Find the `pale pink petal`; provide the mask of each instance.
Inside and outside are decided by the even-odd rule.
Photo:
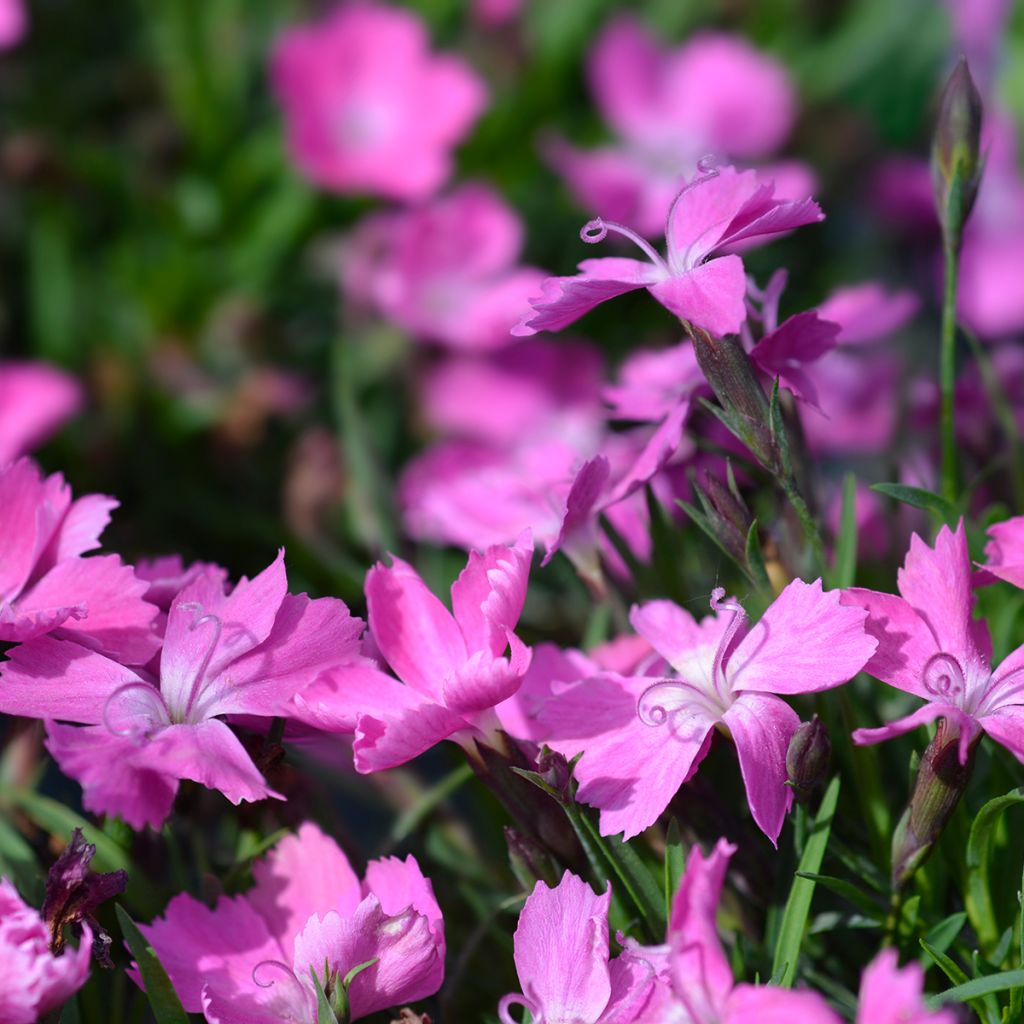
[[[768,694],[743,693],[724,714],[723,721],[729,729],[736,747],[751,813],[756,823],[775,846],[793,797],[793,790],[787,786],[786,755],[790,741],[800,723],[799,717],[783,700]]]
[[[561,1021],[597,1021],[610,998],[608,918],[611,890],[598,895],[581,879],[567,871],[554,889],[539,881],[522,909],[514,937],[514,953],[517,972],[523,992],[539,1008],[542,1020]]]
[[[728,658],[727,673],[734,691],[748,690],[784,694],[815,692],[837,686],[849,680],[863,668],[876,649],[877,641],[865,631],[866,613],[861,609],[841,604],[841,591],[824,592],[820,579],[810,584],[796,578],[790,583]]]
[[[741,984],[734,989],[727,1002],[721,1024],[747,1024],[753,1020],[761,1024],[842,1024],[841,1020],[820,995],[809,991],[792,991],[765,985],[761,986]]]
[[[643,137],[649,134],[657,105],[659,83],[665,58],[654,38],[632,17],[623,14],[608,23],[594,42],[588,58],[588,79],[595,102],[603,116],[614,129],[625,137]]]
[[[566,498],[565,509],[558,534],[547,544],[544,558],[541,563],[542,567],[547,565],[558,551],[571,545],[577,548],[597,542],[594,534],[597,512],[610,475],[610,463],[604,455],[598,455],[584,463],[576,474]]]
[[[168,776],[195,781],[209,788],[218,790],[235,805],[243,801],[258,801],[269,797],[284,798],[270,789],[240,742],[228,726],[218,719],[210,719],[196,724],[172,725],[157,733],[147,746],[147,760],[155,769]]]
[[[796,228],[824,220],[824,215],[817,203],[809,198],[794,200],[772,200],[762,203],[756,195],[729,226],[720,243],[723,248],[733,249],[742,243],[745,251],[754,242],[760,244],[770,236],[785,233]]]
[[[254,884],[244,898],[265,923],[268,934],[274,937],[284,951],[292,951],[295,941],[312,915],[333,910],[347,917],[354,913],[362,897],[359,881],[343,851],[313,823],[306,822],[292,835],[287,836],[275,845],[268,855],[255,861],[252,869]]]
[[[858,728],[852,734],[855,743],[859,745],[870,745],[896,737],[942,717],[958,720],[962,717],[962,711],[951,705],[932,701],[912,713],[878,728]]]
[[[611,505],[627,498],[652,480],[679,450],[683,440],[683,428],[689,414],[689,402],[683,399],[673,408],[646,442],[623,476],[619,479],[609,495],[606,504]]]
[[[363,888],[364,895],[374,895],[380,902],[383,912],[388,915],[398,915],[410,907],[427,919],[435,936],[443,959],[444,947],[443,918],[430,881],[423,874],[415,858],[411,854],[402,860],[394,856],[370,861],[367,866]]]
[[[707,752],[706,742],[718,719],[693,690],[681,684],[663,725],[648,725],[641,719],[637,708],[643,695],[660,680],[606,675],[584,680],[543,705],[538,714],[538,733],[550,746],[569,757],[584,752],[576,770],[580,800],[600,809],[601,834],[613,835],[623,831],[626,841],[653,824]]]
[[[463,717],[438,704],[424,702],[415,708],[378,711],[372,715],[360,715],[355,733],[354,760],[357,772],[368,773],[394,767],[407,762],[468,725]]]
[[[78,383],[69,375],[45,363],[6,361],[0,365],[0,464],[4,464],[28,453],[55,433],[66,419],[73,415],[81,405],[82,391]],[[24,27],[24,16],[21,0],[1,0],[0,5],[0,48],[19,38]]]
[[[687,610],[668,600],[656,600],[631,608],[630,624],[672,667],[681,676],[694,682],[694,667],[703,677],[704,673],[694,662],[710,662],[728,624],[728,616],[709,615],[698,622]]]
[[[360,903],[353,916],[345,918],[334,912],[311,917],[295,943],[295,970],[297,975],[307,977],[311,968],[321,973],[325,964],[340,977],[366,961],[376,961],[355,976],[348,991],[352,1020],[386,1009],[433,995],[440,988],[444,974],[443,952],[427,918],[411,909],[390,916],[384,912],[376,896],[370,895]]]
[[[542,284],[542,296],[531,300],[532,309],[511,332],[514,336],[528,336],[541,331],[555,331],[567,326],[606,300],[652,284],[665,275],[653,264],[619,257],[585,260],[579,265],[582,272],[577,276],[548,278]]]
[[[38,467],[30,459],[24,458],[10,465],[0,467],[0,597],[5,603],[17,597],[29,579],[42,547],[46,543],[48,535],[40,535],[43,524],[43,504],[46,494]]]
[[[912,961],[904,969],[899,969],[899,953],[893,949],[883,949],[862,973],[856,1024],[955,1024],[958,1016],[950,1009],[930,1011],[926,1008],[923,996],[924,972],[918,963]]]
[[[642,946],[635,949],[627,949],[609,962],[611,994],[607,1005],[600,1018],[600,1024],[639,1024],[646,1021],[658,1021],[667,1024],[684,1024],[685,1019],[680,1017],[678,1004],[673,995],[667,978],[658,973],[654,962],[643,955],[645,951]]]
[[[254,910],[245,897],[220,898],[213,910],[187,894],[179,894],[170,901],[163,916],[140,928],[162,963],[186,1011],[199,1012],[202,1008],[202,992],[205,984],[215,991],[230,994],[256,993],[260,991],[253,980],[253,970],[263,961],[291,958],[271,936],[264,921]]]
[[[709,332],[716,337],[738,333],[746,317],[746,275],[741,258],[733,254],[714,259],[685,272],[668,278],[649,287],[651,294],[677,317]]]
[[[439,700],[442,681],[448,673],[456,670],[467,658],[466,644],[454,619],[438,598],[432,594],[411,566],[395,557],[390,568],[379,563],[368,572],[365,588],[370,631],[383,657],[402,680],[424,695]]]
[[[915,314],[920,304],[919,297],[907,290],[889,292],[880,282],[870,281],[861,284],[838,289],[819,305],[818,312],[823,319],[837,323],[841,329],[838,340],[842,344],[856,344],[884,339],[898,330]]]
[[[667,933],[673,986],[680,997],[701,1020],[719,1019],[733,985],[733,975],[717,933],[716,918],[722,887],[730,859],[736,848],[721,838],[707,858],[696,844],[690,851],[685,872],[673,899]]]
[[[360,715],[376,715],[380,713],[416,708],[428,703],[418,692],[369,664],[360,664],[340,667],[322,674],[317,681],[295,696],[295,706],[290,713],[290,717],[297,718],[310,725],[329,732],[354,733]]]
[[[985,548],[986,561],[984,567],[995,576],[1016,586],[1024,588],[1024,516],[1016,516],[988,527],[989,540]]]
[[[503,654],[508,645],[507,631],[515,628],[524,604],[533,549],[532,537],[526,532],[513,546],[492,546],[482,553],[475,551],[470,552],[467,564],[451,588],[453,614],[464,638],[468,652],[485,651],[496,657]]]
[[[293,698],[316,680],[324,671],[359,660],[363,620],[352,617],[342,601],[332,598],[310,599],[305,595],[286,595],[281,603],[271,632],[263,643],[231,663],[224,672],[205,687],[196,713],[206,717],[227,714],[245,714],[266,716],[285,715]]]
[[[495,706],[509,698],[519,688],[522,678],[529,666],[531,651],[510,631],[507,636],[511,646],[511,657],[507,659],[503,657],[495,658],[486,651],[477,651],[445,681],[443,687],[443,700],[447,708],[468,718],[474,714]]]
[[[48,722],[46,747],[63,772],[82,786],[84,807],[96,814],[122,818],[131,828],[141,831],[148,825],[157,830],[170,815],[178,788],[178,781],[153,768],[147,761],[146,747],[140,748],[134,739],[113,734],[104,726],[66,726]]]
[[[1013,705],[1004,705],[987,714],[978,717],[978,721],[981,727],[986,733],[1012,753],[1019,760],[1024,762],[1024,706],[1018,703]],[[1016,699],[1020,702],[1021,696],[1019,691]]]
[[[48,567],[68,558],[73,558],[100,546],[100,536],[110,521],[110,513],[121,505],[115,498],[91,493],[73,501],[67,511],[48,547],[39,560]]]
[[[732,167],[725,166],[693,180],[680,192],[670,210],[666,232],[670,264],[679,271],[693,269],[717,248],[723,235],[737,216],[755,198],[758,210],[771,204],[771,185],[760,183],[755,171],[739,171]]]
[[[113,694],[127,683],[140,683],[141,677],[121,664],[76,643],[45,636],[11,649],[0,673],[0,711],[7,714],[38,718],[50,718],[86,724],[102,724],[106,705]]]
[[[954,532],[944,525],[936,538],[935,548],[929,547],[916,533],[912,537],[904,566],[898,573],[899,591],[931,629],[940,650],[955,657],[965,666],[979,658],[979,650],[972,628],[972,611],[974,603],[972,588],[972,571],[963,519]]]

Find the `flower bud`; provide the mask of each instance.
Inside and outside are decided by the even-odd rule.
[[[832,749],[827,730],[816,713],[810,720],[801,724],[793,735],[787,751],[786,762],[788,784],[792,787],[796,801],[805,804],[814,793],[825,781],[830,763]]]
[[[737,487],[730,471],[727,485],[705,470],[703,483],[692,477],[691,482],[705,514],[707,524],[713,532],[719,544],[741,564],[746,564],[746,551],[747,537],[753,519]]]
[[[948,79],[941,96],[939,113],[932,148],[932,175],[939,218],[947,243],[958,249],[964,226],[974,205],[982,171],[980,140],[982,117],[982,103],[965,59],[961,58]]]
[[[730,335],[714,338],[702,329],[687,325],[698,363],[721,407],[720,417],[734,435],[741,440],[764,467],[777,476],[783,464],[782,454],[771,428],[771,412],[768,398],[748,354],[736,336]]]
[[[510,866],[517,880],[526,892],[532,890],[537,881],[543,881],[551,887],[557,885],[560,874],[547,851],[537,842],[522,832],[509,826],[504,826],[504,833],[508,849]]]
[[[961,739],[958,726],[940,718],[936,734],[922,756],[909,803],[894,833],[892,845],[892,883],[894,889],[901,888],[913,875],[929,854],[950,818],[971,777],[977,743],[977,738],[968,746],[965,763],[960,760]]]

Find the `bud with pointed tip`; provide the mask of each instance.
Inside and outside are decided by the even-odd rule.
[[[971,75],[965,58],[961,57],[946,83],[940,101],[940,107],[932,148],[932,169],[934,189],[940,222],[947,244],[955,250],[959,249],[963,231],[975,201],[982,173],[980,138],[982,119],[982,101]]]
[[[817,789],[822,786],[827,776],[832,750],[828,732],[816,713],[810,720],[801,724],[792,737],[786,754],[787,781],[794,791],[794,797],[798,803],[806,803]]]
[[[719,544],[742,565],[746,563],[747,537],[752,524],[752,516],[736,485],[730,465],[728,475],[728,482],[724,483],[708,471],[704,471],[703,482],[692,476],[692,485],[704,511],[707,523],[712,530]]]

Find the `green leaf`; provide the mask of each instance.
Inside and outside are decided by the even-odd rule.
[[[679,825],[677,818],[672,818],[669,824],[666,836],[666,849],[664,863],[664,879],[666,914],[666,921],[671,917],[671,908],[674,897],[685,869],[685,855],[680,835]]]
[[[189,1019],[157,955],[123,907],[118,903],[115,908],[122,933],[135,959],[145,987],[145,993],[156,1020],[157,1024],[189,1024]]]
[[[936,964],[959,989],[970,981],[967,975],[960,966],[947,955],[929,944],[926,939],[921,939],[920,943],[925,952],[933,959]],[[991,1021],[991,1017],[983,1000],[964,997],[962,1001],[970,1001],[973,1008],[981,1021],[987,1022]],[[932,997],[933,1000],[939,997]]]
[[[991,955],[999,939],[999,933],[989,879],[989,854],[996,827],[1003,812],[1010,807],[1024,802],[1024,786],[987,802],[976,815],[971,826],[966,851],[967,882],[965,890],[965,906],[972,925],[977,933],[981,949],[987,956]]]
[[[321,979],[317,975],[314,969],[310,966],[310,975],[312,979],[317,997],[317,1019],[316,1024],[338,1024],[338,1019],[325,992]]]
[[[706,514],[690,503],[680,499],[676,499],[676,503],[690,518],[699,529],[710,539],[717,549],[739,568],[752,585],[759,586],[760,582],[753,576],[747,566],[737,561],[734,555],[723,544],[712,527]]]
[[[0,874],[9,878],[21,894],[33,903],[41,902],[43,886],[41,870],[31,847],[22,836],[8,821],[5,816],[0,816]]]
[[[81,1024],[81,1016],[76,995],[72,996],[63,1007],[59,1019],[59,1024]]]
[[[847,473],[843,479],[842,508],[839,533],[836,542],[831,584],[833,588],[844,589],[853,586],[855,580],[858,543],[856,515],[856,476],[852,473]]]
[[[353,981],[358,975],[378,962],[379,957],[375,957],[361,963],[352,968],[342,979],[342,987],[347,991]]]
[[[943,522],[952,521],[956,516],[956,507],[945,498],[926,489],[895,483],[880,483],[872,485],[872,490],[916,508],[931,512]]]
[[[927,943],[928,947],[932,950],[944,953],[948,950],[962,930],[967,918],[967,914],[961,911],[950,915],[930,929],[923,941]]]
[[[820,869],[828,842],[840,790],[840,780],[838,775],[831,780],[825,793],[798,867],[784,911],[773,960],[772,976],[781,987],[791,987],[795,979],[799,957],[816,882],[800,875],[815,875]]]
[[[1024,969],[1016,969],[972,979],[927,999],[929,1007],[935,1008],[945,1003],[955,1001],[970,1001],[986,995],[1024,986]]]
[[[745,550],[748,573],[758,587],[771,591],[771,584],[764,561],[759,536],[759,520],[755,517],[751,522],[745,541]]]
[[[777,376],[773,384],[770,402],[770,429],[781,459],[781,467],[784,477],[791,478],[793,474],[788,436],[783,419],[780,400],[779,380]]]
[[[453,793],[472,778],[475,772],[467,761],[454,769],[419,796],[415,803],[399,816],[394,823],[391,830],[391,841],[396,844],[403,841],[438,807]]]
[[[797,871],[795,876],[808,879],[819,884],[847,900],[869,917],[874,917],[881,921],[885,918],[884,908],[870,895],[848,881],[832,876],[807,872]]]

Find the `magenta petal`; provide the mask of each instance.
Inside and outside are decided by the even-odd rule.
[[[519,688],[522,678],[529,666],[530,652],[513,633],[508,633],[512,646],[512,659],[495,658],[485,651],[477,651],[455,672],[445,680],[443,688],[444,705],[452,711],[469,717],[475,713],[493,707],[511,697]]]
[[[311,915],[330,907],[344,916],[353,915],[362,897],[359,880],[342,850],[313,823],[305,822],[297,831],[278,842],[266,857],[255,860],[252,870],[255,886],[246,893],[245,898],[266,924],[268,933],[274,937],[285,951],[292,950],[295,939],[302,931]]]
[[[858,1003],[857,1024],[955,1024],[958,1018],[952,1010],[928,1010],[924,1001],[924,972],[918,963],[912,961],[904,969],[899,969],[899,955],[895,949],[883,949],[863,971]]]
[[[713,662],[715,651],[728,624],[728,616],[709,615],[698,622],[688,611],[668,600],[656,600],[631,608],[630,624],[669,664],[681,677],[696,681],[706,678],[707,667]]]
[[[253,980],[253,971],[260,962],[282,959],[283,952],[279,944],[271,937],[263,920],[252,908],[245,897],[221,898],[213,910],[187,894],[179,894],[170,901],[163,916],[140,928],[165,968],[186,1011],[199,1012],[202,1008],[202,992],[205,984],[217,992],[231,995],[256,994],[260,991]]]
[[[468,725],[463,717],[439,704],[425,702],[414,708],[378,711],[372,715],[360,715],[357,725],[353,750],[356,770],[364,774],[398,766],[407,762]]]
[[[759,1024],[842,1024],[841,1019],[818,993],[807,991],[792,991],[767,985],[761,986],[741,984],[733,990],[725,1007],[722,1024],[745,1024],[755,1021]],[[875,1018],[871,1018],[871,1024],[875,1024]]]
[[[171,725],[156,734],[147,746],[147,760],[155,769],[168,776],[195,781],[209,788],[218,790],[234,804],[244,801],[256,801],[271,797],[285,799],[270,789],[240,742],[228,726],[218,719],[210,719],[197,724]]]
[[[120,664],[71,641],[61,641],[45,635],[11,650],[0,674],[0,712],[38,718],[51,718],[87,724],[102,724],[105,707],[112,694],[127,683],[142,681],[138,675]]]
[[[725,255],[650,286],[649,291],[663,305],[679,318],[707,331],[715,337],[738,333],[746,317],[746,275],[741,258],[735,255]]]
[[[671,206],[667,223],[666,234],[670,264],[675,268],[686,269],[695,267],[715,251],[723,234],[740,211],[744,210],[754,196],[761,205],[770,204],[771,186],[760,184],[756,171],[738,171],[729,165],[692,180],[679,194]]]
[[[680,684],[678,700],[669,710],[669,719],[660,726],[646,724],[639,716],[638,703],[648,688],[661,680],[638,677],[630,678],[608,674],[584,680],[546,703],[538,711],[539,732],[551,746],[569,757],[584,752],[576,770],[581,801],[601,809],[600,826],[603,835],[622,833],[627,841],[654,823],[705,754],[707,737],[718,720],[694,691]]]
[[[837,686],[847,681],[863,668],[876,649],[877,641],[865,631],[866,613],[859,608],[843,605],[840,591],[824,592],[820,579],[810,584],[796,578],[789,584],[753,627],[728,659],[727,672],[734,691],[746,690],[785,694],[815,692]]]
[[[683,439],[683,428],[689,414],[689,402],[684,399],[677,403],[650,437],[625,474],[619,479],[607,500],[608,505],[624,500],[649,482],[660,472],[679,449]]]
[[[370,629],[383,657],[403,681],[426,696],[439,700],[441,680],[464,663],[467,656],[466,646],[455,620],[437,597],[432,594],[412,567],[395,557],[391,568],[378,564],[368,572],[365,588]]]
[[[367,663],[340,667],[323,674],[312,684],[295,697],[295,704],[290,716],[318,729],[335,733],[354,733],[360,716],[415,708],[428,702],[414,689],[399,682],[389,675]]]
[[[583,464],[574,478],[566,499],[565,509],[559,531],[555,538],[548,543],[541,565],[546,566],[558,551],[565,547],[579,547],[591,540],[597,513],[610,473],[610,463],[604,455],[598,455]]]
[[[369,961],[376,961],[357,974],[349,989],[351,1018],[355,1020],[384,1009],[430,996],[440,988],[444,974],[443,956],[427,918],[410,908],[394,915],[385,914],[376,896],[370,895],[361,902],[352,916],[344,917],[335,912],[312,916],[295,942],[295,974],[307,978],[311,969],[322,973],[325,963],[342,978],[354,968]]]
[[[1018,587],[1024,588],[1024,516],[1017,516],[988,527],[989,540],[985,548],[986,561],[985,568],[994,575]]]
[[[540,1019],[555,1021],[597,1021],[610,998],[608,916],[611,890],[598,895],[581,879],[567,871],[554,889],[539,881],[522,909],[514,938],[515,963],[522,990],[540,1011]]]
[[[859,745],[870,745],[893,738],[913,730],[938,718],[943,717],[959,720],[963,713],[956,707],[946,704],[936,702],[927,704],[910,714],[878,728],[858,728],[852,734],[855,743]]]
[[[697,845],[691,849],[684,874],[673,898],[667,933],[673,986],[677,993],[700,1019],[717,1020],[733,986],[733,974],[717,934],[716,917],[723,884],[730,859],[737,848],[721,838],[709,856],[705,857]]]
[[[378,899],[385,914],[396,915],[411,907],[426,918],[434,935],[443,959],[444,949],[443,917],[430,881],[423,874],[415,858],[411,854],[403,860],[396,857],[389,857],[371,861],[367,865],[363,890],[365,895],[374,895]]]
[[[453,614],[466,643],[467,651],[488,651],[495,657],[502,655],[508,644],[506,630],[514,629],[524,604],[533,549],[532,537],[526,532],[511,546],[492,546],[482,553],[475,551],[470,552],[467,564],[451,588]]]
[[[116,736],[103,726],[68,726],[48,722],[46,747],[63,772],[83,786],[83,805],[95,814],[121,817],[132,829],[141,830],[147,826],[159,828],[170,814],[178,789],[178,781],[155,770],[147,763],[145,751],[132,738]]]
[[[602,31],[593,44],[588,59],[588,80],[596,105],[611,126],[627,138],[642,137],[650,127],[656,111],[660,111],[659,89],[664,77],[665,59],[656,41],[633,17],[622,15],[612,20]]]
[[[83,389],[73,377],[45,363],[5,361],[0,367],[0,464],[5,464],[24,455],[53,434],[65,420],[76,412],[81,403]],[[21,35],[25,20],[20,0],[5,0],[0,5],[0,49]]]
[[[749,803],[754,820],[775,846],[787,812],[792,802],[793,792],[787,785],[786,755],[790,741],[800,723],[798,715],[780,698],[766,694],[743,693],[724,714],[723,721],[728,727],[735,743]]]
[[[39,537],[41,512],[45,491],[38,467],[30,459],[24,459],[0,468],[0,591],[8,601],[17,596],[29,578],[46,537]]]
[[[1001,707],[990,713],[982,716],[978,720],[981,728],[1016,757],[1024,763],[1024,706],[1018,703]]]
[[[625,258],[588,259],[579,265],[583,273],[573,276],[547,278],[541,285],[541,297],[530,299],[533,308],[511,332],[516,336],[528,336],[541,331],[557,331],[569,325],[604,301],[651,284],[662,276],[652,264]]]
[[[805,311],[789,318],[774,331],[759,341],[752,350],[751,357],[761,370],[771,377],[775,377],[798,398],[816,407],[818,403],[817,389],[811,376],[805,372],[804,366],[814,362],[835,347],[840,328],[838,324],[822,319],[815,311]]]

